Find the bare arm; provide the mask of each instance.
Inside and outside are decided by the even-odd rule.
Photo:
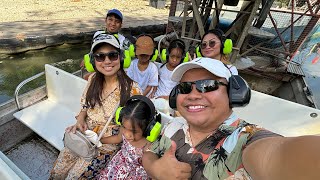
[[[147,86],[147,87],[143,93],[143,96],[146,96],[150,91],[152,87],[153,86]]]
[[[286,138],[282,137],[275,137],[262,139],[252,143],[244,150],[243,155],[243,162],[245,168],[254,179],[265,180],[273,179],[274,180],[291,179],[289,180],[316,179],[320,179],[320,175],[318,172],[320,169],[320,136],[303,136],[299,137]]]
[[[85,132],[83,131],[87,130],[87,124],[85,120],[85,119],[87,116],[87,111],[81,111],[78,116],[76,116],[77,121],[76,124],[66,128],[67,133],[68,132],[72,132],[75,133],[76,131],[76,129],[78,129],[82,132]]]
[[[152,91],[150,95],[147,97],[152,98],[153,98],[155,93],[157,89],[157,86],[152,86]]]
[[[101,143],[106,144],[118,144],[122,142],[122,134],[121,129],[118,135],[115,135],[101,138]]]
[[[149,176],[156,179],[158,178],[155,178],[159,176],[159,174],[156,174],[159,172],[155,166],[154,167],[154,162],[160,158],[155,154],[151,152],[144,152],[142,159],[142,163],[144,168]]]

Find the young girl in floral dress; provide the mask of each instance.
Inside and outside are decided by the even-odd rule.
[[[117,135],[102,138],[101,141],[104,144],[113,144],[122,143],[121,149],[117,153],[108,164],[105,169],[101,171],[99,179],[144,179],[149,179],[147,174],[144,169],[142,165],[141,160],[144,150],[149,146],[151,140],[150,137],[154,139],[159,135],[152,134],[149,128],[153,126],[153,129],[160,124],[158,121],[160,116],[156,115],[155,108],[153,104],[149,99],[144,96],[137,95],[130,98],[127,102],[125,106],[121,110],[119,118],[116,117],[116,122],[121,125],[120,129],[120,133]],[[160,126],[159,129],[160,132]]]

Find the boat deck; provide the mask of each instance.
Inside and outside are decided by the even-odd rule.
[[[43,180],[47,180],[49,178],[50,170],[52,169],[54,162],[57,158],[59,151],[52,146],[40,137],[34,134],[29,137],[5,153],[6,156],[31,179]]]

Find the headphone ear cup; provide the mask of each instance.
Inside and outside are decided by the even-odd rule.
[[[95,72],[95,64],[94,59],[92,53],[87,53],[89,54],[85,54],[84,57],[84,63],[85,67],[88,72]]]
[[[135,48],[134,44],[130,44],[129,49],[129,53],[131,58],[135,57]]]
[[[162,125],[161,125],[160,121],[161,123],[161,115],[159,114],[157,114],[155,118],[149,123],[145,131],[144,132],[144,137],[146,137],[146,138],[149,142],[153,142],[159,137],[161,130]]]
[[[168,57],[167,53],[167,49],[163,49],[161,52],[161,59],[162,63],[166,63],[167,59],[168,60],[167,56]]]
[[[197,46],[195,50],[196,54],[197,59],[198,57],[202,57],[202,54],[199,46]]]
[[[153,62],[156,61],[159,54],[159,51],[156,49],[154,49],[154,52],[151,58],[152,63]]]
[[[224,43],[223,44],[223,54],[225,54],[226,55],[231,53],[232,51],[233,43],[231,39],[226,39]]]
[[[237,75],[232,75],[229,80],[229,90],[228,88],[229,94],[229,99],[232,106],[234,107],[241,106],[239,107],[244,106],[250,102],[251,96],[251,90],[247,83],[241,76]]]
[[[177,97],[179,93],[178,88],[177,90],[177,86],[175,86],[171,91],[169,97],[169,104],[170,108],[171,108],[175,110],[177,108],[176,101]]]
[[[120,120],[120,117],[121,111],[123,108],[124,107],[121,107],[117,108],[115,115],[115,120],[116,124],[121,125],[122,120]]]
[[[121,51],[120,54],[121,61],[122,65],[123,68],[127,68],[129,67],[131,63],[131,59],[130,52],[129,50],[123,50],[125,51],[121,50],[119,51]]]
[[[189,61],[189,53],[186,53],[183,58],[182,63],[184,63]]]

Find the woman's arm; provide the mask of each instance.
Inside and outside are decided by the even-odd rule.
[[[320,136],[302,136],[300,137],[272,137],[259,140],[256,141],[246,147],[243,153],[243,163],[245,168],[249,173],[253,179],[266,180],[270,179],[274,180],[291,179],[289,180],[308,179],[320,179],[320,175],[318,172],[320,169]]]
[[[76,118],[77,121],[75,125],[70,126],[66,128],[66,132],[71,132],[75,133],[78,128],[81,132],[83,132],[88,129],[87,124],[85,120],[87,115],[87,111],[85,110],[81,110],[81,111]]]

